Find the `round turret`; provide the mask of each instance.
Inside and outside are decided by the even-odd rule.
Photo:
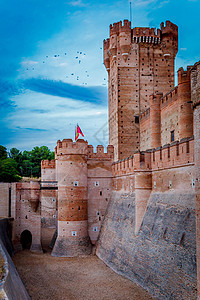
[[[109,49],[113,59],[116,59],[117,55],[117,37],[119,33],[119,23],[115,23],[112,25],[110,25],[110,49]]]
[[[120,49],[123,57],[125,61],[127,60],[131,47],[131,22],[127,20],[124,20],[124,24],[122,27],[122,22],[119,23],[119,39]]]
[[[58,140],[57,147],[57,162],[58,200],[58,236],[53,250],[52,255],[57,256],[73,257],[74,256],[90,254],[91,250],[91,246],[88,234],[88,224],[87,201],[87,166],[88,144],[86,141],[80,139],[75,143],[70,139],[66,139],[61,142]]]
[[[104,64],[108,72],[110,69],[110,61],[109,52],[108,54],[110,43],[110,39],[106,39],[108,40],[104,40]]]
[[[192,104],[191,97],[190,76],[190,71],[191,67],[188,67],[186,72],[181,67],[178,71],[178,92],[179,112],[179,139],[182,139],[187,137],[191,137],[193,134],[193,117]]]
[[[163,93],[158,93],[155,95],[151,95],[150,98],[150,116],[151,142],[151,149],[156,148],[161,146],[161,121],[160,106],[160,102],[163,95]]]

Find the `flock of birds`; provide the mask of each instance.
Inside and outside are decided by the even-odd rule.
[[[74,58],[80,66],[81,62],[82,63],[84,57],[87,54],[81,51],[76,51],[76,56]],[[57,58],[65,56],[67,56],[67,52],[65,52],[64,55],[56,54],[55,54],[52,56],[46,55],[45,60],[42,61],[42,64],[48,63],[47,62],[49,58]],[[66,75],[66,78],[74,77],[78,82],[80,80],[80,76],[75,74],[73,71],[71,74]],[[88,80],[90,77],[90,75],[89,75],[87,70],[85,70],[84,72],[85,74],[85,76]],[[32,67],[26,67],[26,71],[31,70],[35,70],[35,67],[31,66]],[[106,86],[106,78],[104,78],[103,81],[102,85]],[[85,85],[89,84],[86,82],[81,83],[84,85]],[[101,46],[100,49],[101,50],[102,50]]]

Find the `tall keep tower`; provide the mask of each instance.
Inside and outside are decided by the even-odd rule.
[[[178,27],[169,21],[166,21],[166,26],[161,22],[161,29],[147,28],[138,27],[131,29],[131,22],[125,19],[123,25],[121,21],[110,26],[110,38],[104,41],[104,63],[108,72],[109,80],[109,143],[114,145],[115,160],[123,159],[133,154],[134,150],[139,149],[139,114],[145,111],[149,106],[149,97],[151,94],[161,92],[165,94],[174,87],[174,62],[178,49]]]

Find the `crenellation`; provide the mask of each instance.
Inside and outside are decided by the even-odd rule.
[[[170,144],[166,144],[162,147],[158,147],[155,149],[150,149],[146,151],[134,153],[134,156],[113,163],[112,168],[115,176],[127,175],[128,174],[133,173],[138,170],[153,171],[159,170],[163,168],[167,168],[183,166],[189,164],[194,164],[194,138],[192,137],[190,138],[185,138],[180,141],[176,141]]]
[[[41,163],[41,169],[44,169],[51,168],[49,169],[53,168],[54,170],[55,166],[55,159],[53,160],[49,161],[51,160],[42,160]]]
[[[175,101],[177,101],[178,97],[178,86],[177,86],[174,88],[166,94],[161,98],[161,110],[164,106],[165,107],[171,104]]]
[[[114,147],[112,145],[108,145],[107,148],[107,152],[104,152],[104,147],[102,145],[98,145],[96,151],[96,153],[95,153],[92,145],[89,145],[88,148],[88,159],[104,159],[102,160],[106,159],[109,160],[113,159],[114,155]]]

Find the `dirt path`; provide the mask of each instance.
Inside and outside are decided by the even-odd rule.
[[[33,300],[69,300],[87,300],[100,299],[109,300],[129,300],[152,299],[147,292],[137,285],[115,273],[100,260],[95,256],[91,256],[83,258],[60,258],[52,257],[49,252],[42,254],[31,253],[28,249],[27,250],[16,253],[13,259],[19,273],[30,295]]]

